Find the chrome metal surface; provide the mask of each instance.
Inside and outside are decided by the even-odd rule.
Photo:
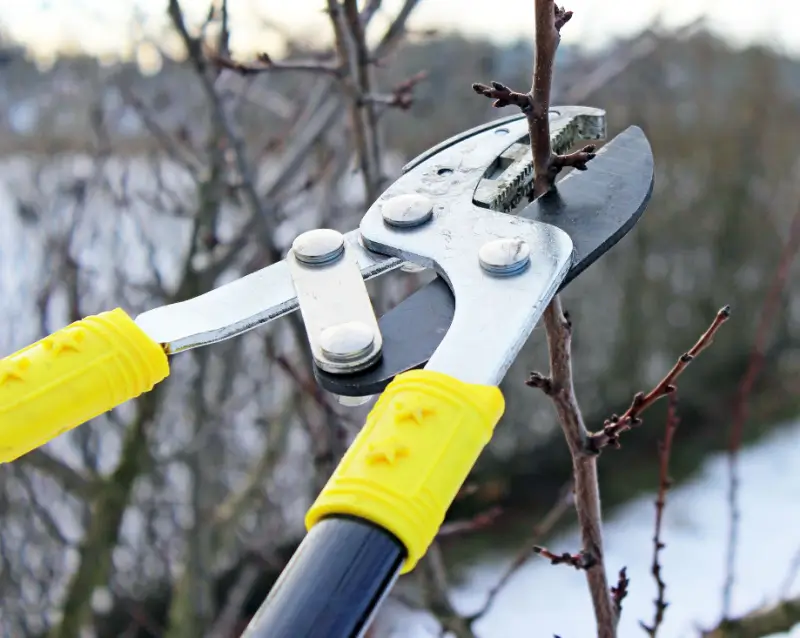
[[[489,129],[442,151],[403,175],[371,206],[360,225],[362,240],[368,248],[436,269],[453,290],[456,302],[452,325],[425,367],[449,374],[467,382],[493,384],[500,382],[570,268],[573,252],[573,242],[566,233],[551,225],[532,221],[480,207],[473,204],[473,194],[487,167],[505,148],[527,129],[527,123],[523,120],[505,124],[510,135],[496,135]],[[430,223],[410,231],[393,228],[383,222],[381,211],[383,201],[408,191],[427,196],[434,200],[434,216]],[[496,277],[484,271],[476,257],[485,243],[496,239],[526,242],[530,246],[529,265],[515,277]],[[504,259],[514,261],[510,252]]]
[[[297,310],[298,302],[287,263],[285,259],[189,300],[156,308],[138,315],[135,321],[152,339],[162,344],[169,355],[196,347],[200,347],[231,338]],[[404,262],[366,250],[361,244],[359,230],[354,230],[344,234],[346,250],[355,254],[363,279],[368,280],[398,268]]]
[[[419,226],[429,221],[433,213],[433,204],[429,198],[415,193],[407,193],[393,198],[384,202],[382,206],[382,215],[385,222],[392,226],[400,228],[409,228]]]
[[[344,251],[344,236],[337,231],[330,229],[315,229],[299,235],[292,244],[292,250],[297,259],[306,264],[313,265],[328,263],[340,258]]]
[[[366,369],[380,358],[382,342],[379,326],[357,260],[357,255],[346,245],[343,254],[338,260],[322,264],[309,265],[302,262],[293,249],[285,258],[293,283],[314,360],[321,369],[331,373],[353,372]]]
[[[375,340],[375,335],[371,327],[359,321],[352,321],[326,328],[320,335],[319,340],[322,351],[327,359],[337,362],[347,362],[361,359],[372,351]]]
[[[338,395],[334,395],[337,402],[342,406],[350,408],[359,407],[368,403],[372,400],[374,395],[358,396],[354,396]]]
[[[529,135],[525,134],[522,139],[518,139],[504,151],[500,153],[479,182],[473,199],[475,204],[503,212],[510,212],[532,192],[534,174]],[[597,140],[604,139],[606,135],[606,125],[605,110],[570,106],[557,108],[558,117],[551,117],[550,130],[551,144],[553,152],[559,154],[567,153],[579,140]]]
[[[233,337],[297,310],[298,303],[286,259],[194,298],[148,311],[137,316],[136,322],[151,338],[162,344],[169,355]],[[470,186],[474,191],[498,156],[527,134],[527,121],[519,114],[490,122],[458,135],[427,151],[411,162],[403,169],[409,171],[434,165],[448,170],[439,159],[447,151],[448,163],[458,164],[462,159],[472,165],[482,163],[482,170],[470,175]],[[359,230],[354,230],[344,234],[346,250],[355,254],[363,279],[368,280],[393,270],[408,262],[367,250],[361,243]],[[558,122],[597,113],[597,109],[578,107],[554,107],[551,111],[551,137],[556,145],[565,127]],[[440,179],[441,188],[427,194],[434,202],[450,200],[445,181]],[[394,184],[387,193],[401,195],[416,192],[407,188],[399,189]],[[496,179],[494,185],[486,183],[482,187],[500,188],[500,183]],[[457,170],[448,177],[457,180],[461,172]],[[495,135],[500,128],[509,132]],[[379,201],[386,201],[386,192]],[[414,228],[405,232],[415,233]]]
[[[487,273],[498,275],[512,275],[520,272],[530,264],[530,246],[523,240],[516,238],[509,239],[497,239],[488,241],[482,245],[478,252],[479,263]]]

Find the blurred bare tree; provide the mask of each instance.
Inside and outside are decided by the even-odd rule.
[[[15,210],[0,210],[3,232],[0,266],[4,352],[10,352],[73,320],[119,305],[133,313],[193,296],[280,259],[296,234],[321,225],[348,231],[408,156],[488,117],[488,105],[473,95],[469,84],[492,74],[523,87],[530,80],[530,43],[501,48],[453,35],[408,33],[407,21],[419,2],[407,0],[389,17],[379,2],[327,1],[334,47],[328,51],[290,41],[288,58],[277,59],[267,51],[250,61],[231,55],[228,4],[215,0],[202,23],[190,24],[178,0],[167,0],[171,34],[180,40],[183,57],[162,51],[163,69],[151,78],[127,63],[105,67],[88,58],[63,59],[45,72],[20,59],[3,66],[5,86],[21,108],[7,109],[0,164]],[[363,413],[344,410],[312,381],[299,316],[237,339],[174,358],[171,380],[161,388],[0,469],[0,626],[4,636],[223,637],[238,636],[301,537],[303,513],[341,454]],[[575,324],[575,381],[588,421],[600,428],[603,416],[630,400],[632,380],[654,384],[723,303],[734,298],[737,319],[720,334],[714,356],[698,362],[681,394],[682,444],[724,445],[731,399],[748,364],[767,282],[772,280],[796,207],[792,176],[800,120],[798,63],[763,48],[736,50],[697,28],[674,32],[655,26],[599,55],[570,48],[556,75],[554,102],[581,102],[608,109],[611,134],[633,122],[643,127],[653,143],[657,164],[656,192],[645,223],[564,293]],[[453,516],[467,523],[449,527],[420,570],[418,603],[401,587],[403,603],[426,606],[447,630],[466,637],[482,610],[464,619],[448,599],[447,549],[450,537],[495,521],[474,515],[522,496],[528,509],[550,513],[536,533],[536,543],[574,513],[564,485],[570,469],[549,404],[522,384],[531,363],[546,357],[540,331],[529,342],[503,386],[510,409],[475,474],[478,489],[455,504]],[[796,266],[790,262],[763,345],[763,366],[750,396],[752,417],[765,422],[796,413],[800,333]],[[644,428],[600,472],[607,504],[649,487],[641,472],[653,465],[652,444],[662,431]],[[370,287],[380,311],[394,303],[424,276],[398,273]],[[25,137],[30,77],[43,79],[47,100],[37,105],[43,134]],[[486,609],[500,589],[489,591]]]
[[[170,61],[167,73],[188,67],[194,73],[188,91],[197,98],[187,119],[176,119],[170,108],[182,96],[165,88],[154,95],[137,94],[126,69],[108,73],[98,84],[93,113],[94,150],[74,160],[38,162],[28,192],[18,192],[20,242],[34,241],[41,250],[25,258],[36,263],[37,285],[27,290],[18,316],[38,317],[38,325],[26,325],[12,340],[35,338],[112,303],[135,311],[196,296],[224,282],[280,259],[296,233],[322,225],[347,229],[398,168],[381,148],[380,119],[387,108],[408,108],[416,78],[384,96],[372,86],[372,63],[385,58],[402,37],[415,1],[406,2],[372,51],[366,48],[365,33],[380,3],[359,10],[354,1],[328,3],[337,50],[325,61],[270,63],[265,53],[258,74],[230,62],[227,0],[213,3],[202,25],[190,25],[178,0],[169,0],[168,16],[187,53],[185,61]],[[347,443],[346,424],[332,398],[316,390],[305,355],[305,335],[297,315],[279,326],[176,359],[170,384],[3,468],[2,572],[3,628],[10,635],[73,637],[94,626],[99,635],[233,636],[242,623],[242,607],[265,564],[280,569],[272,555],[301,534],[302,509],[326,480]],[[157,144],[146,156],[115,154],[112,138],[120,123],[109,103],[118,114],[133,110]],[[167,606],[157,617],[134,601],[166,588]],[[250,558],[221,592],[216,583],[244,554]],[[242,128],[256,111],[269,124],[245,135]],[[280,71],[302,75],[303,81],[272,86]],[[102,618],[121,604],[125,617]],[[267,85],[252,78],[263,72]],[[104,264],[114,264],[111,278]]]

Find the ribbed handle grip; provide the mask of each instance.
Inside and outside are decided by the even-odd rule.
[[[9,462],[46,443],[63,433],[151,389],[170,374],[168,360],[162,347],[145,334],[123,310],[116,309],[80,320],[5,358],[0,361],[0,463]]]
[[[408,552],[401,573],[411,571],[434,539],[447,511],[484,447],[490,440],[505,407],[502,393],[498,387],[469,384],[442,373],[426,370],[414,370],[398,375],[387,387],[370,413],[364,426],[306,516],[306,526],[308,530],[325,517],[347,515],[367,520],[390,532],[402,542]]]

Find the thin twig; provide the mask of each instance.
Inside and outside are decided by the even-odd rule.
[[[550,142],[549,115],[555,54],[560,42],[560,30],[572,18],[573,13],[556,5],[553,0],[535,0],[536,26],[534,72],[531,90],[527,93],[516,92],[500,82],[493,81],[490,86],[476,82],[471,86],[475,92],[493,99],[493,107],[500,108],[511,105],[519,107],[528,120],[534,167],[534,186],[531,192],[532,200],[552,190],[557,176],[565,167],[572,167],[578,170],[586,170],[588,162],[595,157],[596,146],[590,144],[575,152],[565,155],[553,154]]]
[[[410,109],[414,101],[414,88],[422,81],[427,78],[427,72],[421,71],[399,83],[392,89],[391,93],[383,95],[375,95],[369,94],[361,97],[361,99],[385,106],[399,109],[404,111]]]
[[[469,519],[449,522],[442,525],[439,529],[437,536],[439,539],[484,529],[494,524],[499,516],[503,513],[503,508],[496,506],[477,514]]]
[[[800,624],[800,596],[792,599],[782,601],[773,605],[752,611],[738,618],[725,620],[713,629],[702,633],[702,638],[764,638],[775,635],[787,633]]]
[[[731,312],[729,305],[719,310],[711,324],[689,351],[683,354],[671,369],[654,388],[647,393],[640,392],[635,395],[630,406],[621,416],[614,415],[605,421],[603,429],[588,438],[588,452],[596,454],[609,445],[619,448],[619,435],[642,423],[641,414],[660,399],[674,392],[677,379],[694,359],[713,342],[713,338],[723,323],[729,319]]]
[[[782,585],[780,592],[782,598],[787,598],[790,594],[795,582],[800,574],[800,549],[798,549],[790,563],[787,573]]]
[[[656,583],[657,595],[653,622],[649,626],[640,620],[640,624],[650,637],[654,638],[663,622],[665,612],[668,605],[665,598],[666,584],[663,579],[661,572],[660,553],[666,547],[661,538],[662,530],[663,514],[666,503],[666,496],[672,484],[672,480],[669,475],[669,463],[674,435],[680,422],[677,412],[677,393],[672,393],[669,398],[668,414],[666,419],[664,439],[659,442],[659,486],[655,506],[656,512],[653,541],[653,555],[651,567],[651,572]]]
[[[579,569],[587,570],[597,565],[597,559],[592,553],[582,550],[575,554],[564,552],[560,554],[555,554],[546,548],[539,546],[534,546],[533,552],[549,560],[552,565],[557,565],[562,564],[574,567],[575,569]]]
[[[407,31],[406,27],[408,20],[421,0],[404,0],[403,4],[397,13],[394,19],[376,46],[373,52],[372,59],[378,63],[384,60],[400,42]]]
[[[536,542],[551,532],[566,513],[572,510],[574,506],[573,485],[570,480],[560,491],[558,499],[544,517],[535,527],[531,537],[487,594],[484,604],[468,618],[472,624],[487,614],[494,603],[498,595],[505,587],[514,575],[529,561],[533,554],[532,549]]]
[[[735,578],[735,564],[738,541],[738,528],[740,516],[738,500],[739,477],[738,470],[738,453],[741,446],[743,431],[748,414],[748,401],[756,381],[763,367],[767,342],[775,315],[780,305],[781,295],[789,275],[791,266],[800,247],[800,207],[798,207],[792,220],[788,239],[781,253],[776,271],[762,306],[753,346],[749,359],[747,368],[739,386],[733,410],[733,420],[730,430],[728,450],[728,491],[729,529],[726,546],[726,572],[722,598],[722,618],[729,618]]]
[[[258,75],[263,73],[294,72],[314,73],[341,77],[343,72],[340,65],[323,61],[311,60],[288,60],[274,61],[268,53],[262,52],[257,55],[257,63],[242,63],[220,55],[215,56],[210,60],[220,68],[228,69],[244,76]]]
[[[374,82],[371,56],[366,42],[366,38],[358,6],[358,0],[344,0],[344,15],[347,28],[353,43],[353,49],[354,77],[359,95],[363,97],[372,93]],[[382,172],[381,142],[375,103],[369,102],[362,99],[357,104],[361,111],[367,136],[368,149],[374,181],[374,188],[379,188],[383,179]],[[368,201],[372,202],[377,193],[368,193]]]
[[[420,562],[417,571],[423,595],[428,611],[434,615],[444,631],[449,632],[457,638],[476,638],[468,619],[460,615],[451,602],[448,592],[447,576],[443,558],[439,544],[434,541]]]
[[[611,588],[611,592],[612,602],[618,619],[620,617],[622,610],[622,602],[627,597],[630,580],[627,576],[627,568],[623,567],[618,574],[617,584]]]
[[[236,635],[235,630],[240,621],[240,616],[242,608],[255,585],[262,573],[261,565],[249,563],[243,567],[229,593],[224,606],[205,638],[225,638]]]
[[[369,23],[376,13],[380,11],[382,3],[382,0],[367,0],[360,14],[361,21],[364,29],[366,29]]]
[[[43,475],[49,477],[58,483],[62,488],[76,496],[91,498],[93,491],[97,486],[91,479],[43,449],[39,448],[28,453],[17,461],[20,466],[25,465],[32,467]]]

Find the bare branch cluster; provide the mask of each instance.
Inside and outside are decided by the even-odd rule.
[[[660,398],[674,392],[676,379],[686,367],[711,341],[716,331],[730,315],[730,308],[721,309],[711,326],[690,351],[685,354],[657,386],[647,394],[639,393],[622,416],[611,416],[598,434],[587,431],[574,389],[571,356],[572,323],[557,296],[546,309],[544,319],[550,357],[550,375],[532,372],[526,384],[543,390],[551,399],[572,455],[575,492],[575,503],[584,547],[578,552],[557,554],[538,546],[533,550],[555,564],[566,564],[585,571],[593,603],[599,637],[615,637],[622,599],[626,596],[629,582],[625,570],[621,570],[617,586],[609,587],[603,558],[600,495],[596,466],[598,453],[606,446],[619,446],[619,434],[641,423],[641,413]],[[535,0],[536,19],[534,72],[531,89],[525,93],[514,90],[500,82],[473,84],[473,91],[493,100],[493,107],[517,106],[528,119],[534,167],[534,187],[530,197],[538,197],[553,189],[559,172],[568,166],[584,172],[595,155],[595,145],[589,145],[568,155],[555,155],[550,146],[549,115],[554,61],[561,30],[574,14],[549,0]]]

